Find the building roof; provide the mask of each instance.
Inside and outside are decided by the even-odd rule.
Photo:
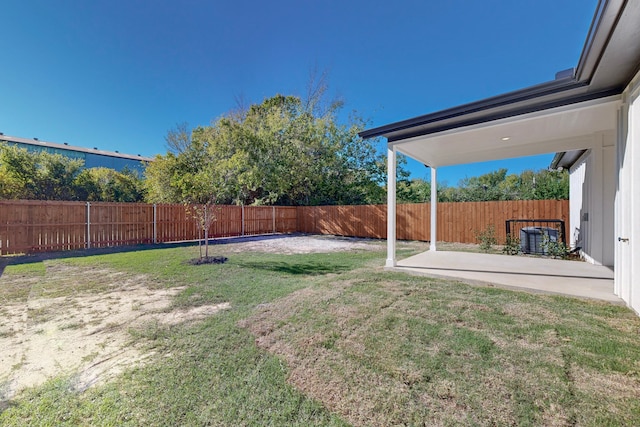
[[[583,149],[581,150],[573,150],[561,152],[556,153],[550,165],[550,169],[570,169],[583,155],[587,150]]]
[[[640,20],[640,0],[600,0],[598,4],[578,63],[573,72],[559,72],[555,80],[512,92],[363,131],[359,135],[363,138],[386,137],[389,143],[475,125],[584,102],[605,99],[620,94],[640,68],[640,35],[638,24]]]
[[[91,149],[87,148],[69,145],[66,143],[61,144],[47,141],[41,141],[35,138],[31,139],[11,136],[0,134],[0,141],[4,141],[24,144],[38,147],[49,148],[53,148],[84,153],[92,154],[124,159],[150,162],[154,160],[152,158],[139,155],[123,154],[123,153],[101,150],[95,148]]]

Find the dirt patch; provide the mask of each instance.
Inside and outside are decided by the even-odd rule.
[[[196,307],[188,310],[170,310],[171,299],[184,288],[157,289],[145,275],[130,277],[112,270],[92,270],[60,264],[47,266],[47,274],[38,280],[28,279],[31,289],[26,301],[14,301],[4,304],[0,329],[0,401],[12,398],[25,388],[42,384],[48,379],[61,375],[74,375],[74,388],[81,390],[112,378],[130,366],[141,363],[153,353],[144,352],[142,346],[134,344],[128,330],[150,324],[174,325],[181,322],[202,319],[230,306],[225,304]],[[89,290],[64,296],[49,296],[56,282],[64,282],[67,288],[80,279],[85,285],[90,280],[94,284],[93,293]],[[0,278],[0,286],[11,288],[27,279],[23,277],[5,275]]]
[[[238,240],[234,240],[224,244],[224,252],[243,252],[250,251],[283,254],[331,253],[329,252],[364,250],[380,250],[383,246],[384,242],[370,239],[351,238],[347,237],[325,236],[285,235],[279,235],[275,236],[263,236]]]
[[[116,376],[129,366],[141,363],[152,355],[133,341],[129,329],[157,325],[171,325],[205,318],[230,307],[228,303],[196,307],[186,310],[171,310],[171,300],[182,288],[160,289],[144,275],[133,276],[111,269],[74,266],[53,260],[51,254],[29,257],[30,262],[43,261],[47,271],[41,276],[0,275],[0,284],[2,304],[0,330],[0,401],[12,398],[26,388],[39,385],[51,378],[61,375],[74,375],[74,387],[79,390],[104,382]],[[292,235],[288,236],[263,236],[225,242],[219,246],[226,253],[253,251],[283,254],[320,253],[356,250],[380,250],[382,244],[376,240],[322,236]]]

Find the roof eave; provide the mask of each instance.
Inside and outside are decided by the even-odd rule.
[[[566,153],[567,152],[559,152],[555,154],[549,167],[550,169],[555,170],[558,168],[558,165]]]
[[[422,126],[441,121],[463,116],[472,113],[482,112],[516,103],[525,101],[548,95],[582,87],[583,83],[575,81],[572,77],[566,78],[543,83],[523,89],[476,101],[451,108],[382,126],[360,132],[359,136],[365,139],[381,136],[386,136],[392,133],[419,126]]]
[[[551,162],[549,168],[553,170],[559,170],[563,169],[570,170],[583,156],[587,149],[580,149],[576,150],[557,152]]]
[[[458,121],[448,122],[444,120],[433,123],[426,129],[417,128],[412,132],[399,130],[395,132],[390,132],[384,135],[388,139],[388,143],[420,136],[429,135],[441,132],[480,124],[546,110],[618,95],[622,92],[622,88],[615,88],[615,89],[594,93],[590,93],[564,97],[535,103],[526,103],[523,105],[515,105],[508,109],[491,111],[493,109],[488,109],[478,116],[471,116],[474,112],[466,112],[470,117],[465,118],[463,114]]]
[[[599,65],[602,54],[620,17],[621,12],[624,8],[625,0],[599,0],[575,73],[571,76],[448,109],[370,129],[360,132],[359,136],[365,139],[383,136],[391,141],[435,133],[441,131],[513,116],[551,106],[567,105],[581,100],[620,94],[625,85],[591,87],[591,80],[595,71]]]

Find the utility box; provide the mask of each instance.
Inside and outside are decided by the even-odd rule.
[[[521,252],[529,254],[540,254],[544,255],[549,252],[545,246],[545,242],[558,242],[558,229],[547,227],[525,227],[520,230],[520,234]]]

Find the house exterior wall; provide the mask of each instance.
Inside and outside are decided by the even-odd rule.
[[[614,266],[614,237],[615,233],[613,219],[614,214],[615,174],[614,156],[615,152],[615,132],[600,132],[593,135],[589,144],[591,148],[570,168],[570,235],[568,240],[572,248],[581,247],[580,253],[588,261],[595,264],[609,266]]]
[[[603,213],[602,221],[603,229],[603,257],[602,264],[613,268],[615,263],[615,213],[614,202],[616,186],[615,173],[615,134],[611,133],[608,137],[609,139],[603,149],[603,195],[602,199]]]
[[[628,304],[631,308],[640,314],[640,227],[638,223],[640,215],[640,74],[639,72],[623,92],[622,105],[618,112],[616,162],[615,221],[615,230],[617,238],[615,240],[615,285],[614,292]]]
[[[588,184],[586,178],[587,162],[591,151],[587,151],[570,169],[569,187],[570,219],[570,229],[568,239],[571,249],[579,248],[585,248],[587,243],[582,222],[582,219],[587,212],[583,212],[583,204],[588,197],[588,193],[583,190]]]

